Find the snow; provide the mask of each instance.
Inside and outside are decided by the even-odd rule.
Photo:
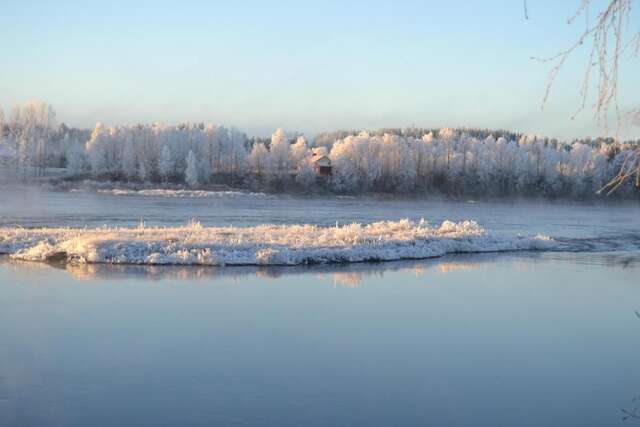
[[[183,190],[159,189],[130,190],[128,189],[98,189],[97,192],[103,194],[107,194],[119,196],[137,196],[160,197],[185,198],[266,198],[270,197],[267,193],[254,192],[228,191]]]
[[[80,229],[76,228],[49,228],[29,229],[14,227],[0,228],[0,253],[8,254],[14,259],[37,261],[64,260],[80,263],[207,265],[215,266],[234,265],[287,265],[373,261],[384,261],[438,257],[446,254],[555,249],[558,243],[546,236],[500,236],[489,233],[473,221],[452,222],[447,220],[438,226],[431,226],[424,220],[416,222],[405,219],[398,221],[384,221],[365,225],[359,223],[330,227],[307,225],[261,225],[253,227],[205,227],[197,223],[179,227],[153,227]]]

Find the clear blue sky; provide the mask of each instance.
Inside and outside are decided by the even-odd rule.
[[[60,120],[76,126],[92,126],[99,120],[109,125],[147,122],[203,121],[236,126],[250,134],[267,135],[277,126],[313,134],[322,130],[408,126],[471,126],[512,129],[564,138],[601,134],[588,111],[572,122],[569,118],[579,103],[578,95],[586,51],[567,64],[544,113],[540,108],[549,66],[530,60],[531,56],[549,56],[572,41],[582,27],[568,27],[565,20],[576,10],[580,0],[528,0],[530,20],[524,20],[522,0],[448,1],[222,1],[19,1],[4,2],[0,16],[0,105],[5,107],[36,98],[53,104]],[[637,61],[625,61],[621,106],[630,107],[640,100],[640,75]],[[622,137],[640,137],[640,128],[624,128]]]

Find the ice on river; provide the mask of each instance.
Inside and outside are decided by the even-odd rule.
[[[151,227],[82,229],[78,228],[45,228],[31,229],[11,227],[0,228],[0,251],[16,259],[37,261],[60,260],[83,263],[213,265],[287,265],[373,261],[383,261],[437,257],[452,253],[465,253],[553,249],[557,243],[547,236],[501,236],[491,234],[473,221],[452,222],[444,221],[438,226],[431,226],[424,220],[416,222],[405,219],[398,221],[384,221],[365,225],[357,223],[339,226],[325,227],[310,225],[262,225],[251,227],[205,227],[196,222],[180,227]]]

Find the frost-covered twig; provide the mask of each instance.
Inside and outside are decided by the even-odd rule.
[[[548,100],[557,76],[567,60],[579,48],[587,43],[591,43],[589,54],[581,89],[581,105],[573,117],[585,108],[588,98],[591,85],[593,67],[597,67],[597,91],[594,106],[594,114],[597,122],[607,128],[610,109],[614,108],[619,129],[622,119],[618,102],[620,57],[629,48],[633,48],[636,54],[640,48],[640,31],[631,38],[631,42],[625,45],[624,38],[633,0],[610,0],[606,7],[598,14],[595,23],[590,25],[589,18],[590,0],[582,0],[575,14],[568,20],[568,24],[574,23],[579,16],[585,16],[585,28],[575,42],[566,49],[548,58],[533,58],[545,62],[549,62],[554,64],[550,72],[543,101],[543,108]]]
[[[609,0],[606,6],[598,15],[592,26],[589,21],[590,0],[582,0],[575,14],[567,22],[572,25],[579,16],[585,16],[585,28],[576,41],[566,49],[549,58],[537,59],[554,64],[549,73],[548,80],[542,104],[543,109],[550,96],[551,90],[560,71],[575,51],[586,43],[591,43],[588,59],[581,87],[581,103],[577,111],[572,115],[572,119],[586,107],[592,80],[592,68],[597,68],[596,98],[593,107],[596,122],[607,130],[611,108],[614,109],[616,120],[616,136],[620,130],[623,119],[618,101],[619,87],[620,60],[624,52],[631,49],[636,57],[640,52],[640,30],[634,33],[628,43],[624,42],[631,10],[634,0]],[[640,187],[640,164],[630,169],[621,168],[617,176],[597,192],[611,194],[627,179],[635,175],[636,185]],[[640,123],[640,112],[634,110],[629,113],[632,124]],[[640,147],[635,152],[640,155]]]

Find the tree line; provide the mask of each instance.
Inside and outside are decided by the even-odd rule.
[[[422,128],[384,129],[373,131],[340,131],[320,134],[310,142],[301,134],[289,134],[278,128],[270,138],[251,138],[236,128],[200,123],[189,123],[176,125],[150,124],[108,127],[100,123],[92,130],[75,129],[56,124],[55,113],[49,105],[42,103],[29,103],[13,110],[7,118],[0,110],[0,142],[18,169],[38,172],[47,167],[65,167],[71,175],[91,177],[100,180],[169,183],[198,187],[217,182],[238,185],[258,185],[280,191],[320,188],[340,193],[382,192],[423,193],[427,192],[457,195],[511,195],[561,197],[591,197],[623,170],[637,168],[639,161],[637,152],[638,142],[619,143],[610,139],[582,140],[567,142],[510,132],[481,129],[426,129]],[[312,162],[323,155],[329,156],[333,173],[327,178],[317,177]],[[638,190],[631,179],[616,189],[615,196],[638,198]]]

